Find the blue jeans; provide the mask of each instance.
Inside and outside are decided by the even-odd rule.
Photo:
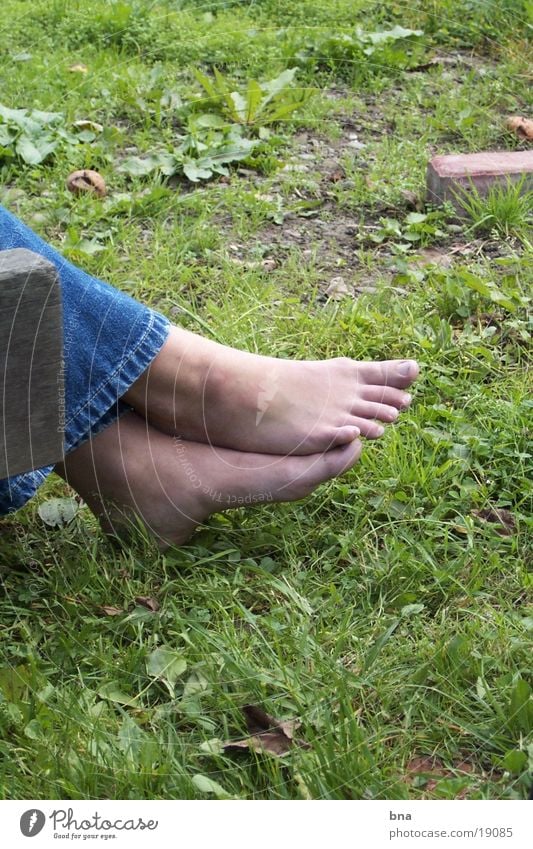
[[[110,424],[128,408],[120,399],[140,375],[144,372],[161,348],[168,335],[170,324],[165,317],[134,300],[124,293],[78,269],[42,240],[13,215],[0,206],[0,250],[23,247],[42,255],[56,266],[60,279],[63,313],[64,339],[65,417],[64,454],[68,453]],[[20,508],[31,498],[54,467],[50,466],[0,480],[0,516]]]

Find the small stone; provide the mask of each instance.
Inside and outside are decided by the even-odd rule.
[[[472,154],[457,154],[436,156],[429,162],[427,172],[427,186],[428,200],[434,204],[441,204],[451,200],[457,210],[461,210],[460,194],[473,188],[481,195],[486,194],[491,186],[496,183],[505,184],[509,181],[518,182],[523,178],[523,192],[533,189],[533,150],[529,151],[489,151]]]

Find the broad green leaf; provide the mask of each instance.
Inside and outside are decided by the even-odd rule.
[[[245,122],[247,118],[247,114],[248,108],[246,99],[238,92],[235,91],[230,94],[234,109],[234,113],[237,118],[239,122]]]
[[[45,739],[45,736],[43,728],[38,719],[34,718],[28,722],[24,729],[24,735],[32,740],[41,740]]]
[[[62,498],[52,498],[42,503],[38,507],[38,513],[43,522],[50,527],[63,527],[73,520],[79,509],[79,505],[75,498],[68,497]]]
[[[406,605],[401,608],[401,618],[408,618],[422,612],[425,608],[425,605],[422,603],[415,603]]]
[[[260,109],[259,109],[263,95],[263,91],[258,81],[252,79],[248,83],[246,99],[246,123],[251,124],[253,123]]]
[[[70,250],[76,251],[90,256],[98,253],[105,249],[104,245],[94,239],[80,239],[77,243],[71,246]]]
[[[175,694],[175,685],[179,678],[187,670],[187,663],[181,654],[174,650],[166,647],[159,647],[152,652],[146,660],[146,667],[147,673],[150,677],[164,682],[173,698]]]
[[[291,68],[284,71],[277,77],[269,81],[262,84],[262,88],[268,95],[263,104],[264,105],[291,84],[297,72],[298,68]]]
[[[221,755],[224,751],[224,745],[222,740],[218,738],[212,738],[205,741],[200,744],[200,750],[207,754],[216,755]]]
[[[511,695],[509,714],[509,720],[511,727],[519,729],[527,735],[533,730],[533,701],[531,695],[531,688],[527,681],[521,678],[515,682]]]
[[[305,94],[302,99],[289,102],[276,107],[276,103],[272,104],[272,108],[264,118],[262,119],[264,123],[272,123],[276,122],[298,110],[307,99],[312,96],[312,92],[309,92],[309,95]]]
[[[210,179],[213,175],[213,170],[207,167],[203,167],[193,160],[189,160],[183,162],[183,171],[186,177],[193,182],[197,182],[203,179]]]
[[[405,221],[408,224],[417,224],[422,223],[426,221],[429,215],[425,214],[416,212],[411,212],[406,216]]]
[[[509,772],[515,774],[519,774],[527,767],[528,759],[526,752],[518,750],[509,750],[503,758],[503,767]]]
[[[227,128],[227,123],[222,116],[214,113],[205,113],[199,115],[193,116],[191,120],[193,121],[195,127],[201,127],[219,129]]]
[[[146,176],[157,168],[157,164],[151,157],[144,158],[133,156],[124,160],[120,166],[119,170],[132,176]]]
[[[224,77],[216,67],[214,69],[214,73],[218,95],[223,99],[233,120],[238,121],[238,115],[235,110],[235,106],[230,92],[227,85]]]
[[[36,121],[41,124],[53,124],[58,123],[63,121],[63,116],[61,113],[53,112],[49,112],[38,110],[32,110],[30,114],[32,119]]]
[[[215,796],[220,799],[227,799],[231,798],[225,789],[215,781],[204,775],[200,774],[197,774],[192,777],[192,781],[194,785],[199,792]]]
[[[4,147],[8,147],[12,143],[13,139],[13,134],[6,125],[0,123],[0,146]]]
[[[211,98],[218,99],[218,93],[214,85],[209,77],[204,74],[199,70],[193,68],[192,71],[193,75],[197,81]]]
[[[16,152],[23,160],[26,164],[33,165],[39,164],[55,149],[55,143],[41,140],[36,144],[27,135],[21,135],[17,140],[15,147]]]
[[[126,756],[133,761],[138,761],[141,748],[148,739],[146,734],[128,714],[124,718],[118,733],[119,746]]]
[[[411,37],[419,37],[423,35],[423,31],[407,29],[399,25],[398,25],[389,30],[362,33],[362,39],[371,41],[374,44],[380,44],[389,41],[394,41]]]
[[[98,696],[102,699],[126,706],[137,706],[137,700],[135,696],[130,696],[121,690],[119,685],[115,680],[102,685],[98,691]]]

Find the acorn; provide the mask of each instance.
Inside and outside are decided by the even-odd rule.
[[[88,192],[93,193],[98,197],[105,197],[107,191],[105,182],[103,178],[98,172],[88,169],[72,172],[67,179],[66,184],[68,190],[77,196]]]

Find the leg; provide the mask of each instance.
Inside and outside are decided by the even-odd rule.
[[[125,395],[125,400],[160,430],[192,440],[244,451],[279,454],[304,454],[321,452],[350,441],[360,433],[369,438],[382,436],[384,428],[377,422],[392,422],[410,402],[410,395],[404,391],[418,376],[418,364],[413,361],[360,362],[344,358],[316,362],[283,360],[251,354],[224,346],[173,326],[168,339],[147,370]]]
[[[173,438],[153,428],[134,412],[129,412],[69,454],[55,470],[80,494],[100,520],[107,533],[119,535],[133,515],[139,517],[162,547],[181,544],[191,535],[195,527],[214,513],[233,508],[264,503],[298,500],[308,495],[321,483],[342,473],[355,464],[360,455],[361,443],[357,441],[322,454],[289,457],[244,453]]]

